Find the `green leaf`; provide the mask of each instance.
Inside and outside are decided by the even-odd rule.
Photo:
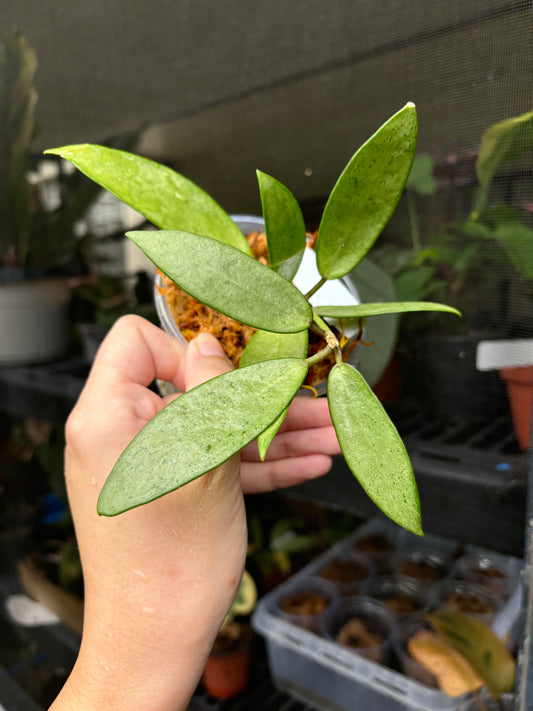
[[[145,253],[163,273],[197,300],[243,323],[260,329],[285,333],[300,331],[307,329],[312,319],[312,310],[306,299],[293,285],[266,266],[230,246],[204,236],[178,231],[134,231],[127,234]]]
[[[391,302],[365,303],[357,305],[321,306],[314,308],[322,317],[341,318],[358,318],[395,313],[415,312],[424,311],[437,311],[453,313],[460,316],[460,312],[452,307],[439,303],[420,301],[422,302]]]
[[[261,171],[257,171],[267,242],[269,265],[276,271],[280,271],[285,278],[291,281],[298,269],[306,244],[306,235],[305,224],[301,210],[295,197],[282,183]]]
[[[394,280],[394,284],[398,298],[402,300],[422,300],[439,290],[442,286],[446,284],[445,280],[436,277],[437,271],[436,267],[429,265],[423,264],[411,267],[397,274]]]
[[[253,364],[267,360],[289,357],[305,358],[307,353],[308,338],[308,334],[307,330],[294,333],[277,333],[258,330],[253,334],[248,343],[241,356],[239,367],[246,367]]]
[[[282,334],[259,330],[252,336],[243,352],[238,367],[246,367],[255,363],[285,357],[305,358],[307,354],[308,340],[308,330],[287,334]],[[269,446],[284,420],[287,409],[258,437],[258,447],[261,460],[264,460]]]
[[[433,159],[430,155],[415,156],[406,185],[407,189],[413,190],[422,195],[434,195],[436,190],[436,184],[433,175],[434,164]]]
[[[218,203],[199,187],[173,170],[156,162],[124,151],[93,144],[78,144],[48,150],[44,153],[58,155],[74,164],[80,171],[134,209],[159,228],[185,231],[204,235],[233,246],[250,255],[251,250],[242,232]]]
[[[316,245],[317,263],[321,275],[328,279],[340,278],[354,269],[367,253],[393,214],[410,172],[416,146],[417,130],[416,110],[412,103],[408,103],[405,107],[390,118],[355,154],[339,178],[327,202],[319,228]]]
[[[503,223],[496,226],[493,236],[501,245],[505,251],[509,259],[520,273],[529,279],[533,279],[533,229],[524,225],[513,223]]]
[[[369,385],[373,386],[379,379],[385,370],[393,354],[396,342],[398,326],[400,317],[396,314],[387,314],[378,319],[371,319],[365,323],[364,332],[364,341],[374,343],[371,347],[359,347],[357,356],[358,368]],[[355,287],[361,303],[384,301],[392,302],[397,298],[393,283],[387,272],[379,267],[366,257],[345,279]]]
[[[515,668],[515,662],[507,650],[503,641],[497,638],[489,626],[483,622],[473,617],[460,612],[439,610],[426,615],[439,634],[461,654],[466,658],[486,685],[493,698],[498,698],[500,694],[511,690],[514,682]]]
[[[288,358],[256,364],[247,368],[234,370],[212,379],[185,393],[168,405],[147,424],[125,449],[112,470],[100,494],[97,508],[100,514],[111,516],[151,501],[184,485],[218,466],[249,443],[271,424],[288,405],[300,387],[307,373],[307,364],[302,360]]]
[[[521,115],[493,124],[483,134],[476,164],[476,172],[480,186],[477,197],[473,217],[478,217],[486,205],[489,187],[493,177],[499,170],[512,163],[529,151],[533,150],[533,110]]]
[[[369,496],[383,512],[399,525],[419,535],[423,535],[420,519],[420,503],[416,484],[409,458],[399,434],[379,401],[360,374],[350,364],[336,364],[330,372],[327,385],[328,403],[333,423],[346,463]]]
[[[261,461],[264,461],[269,447],[272,441],[279,430],[285,418],[288,411],[287,407],[276,420],[258,436],[257,441],[259,454]]]

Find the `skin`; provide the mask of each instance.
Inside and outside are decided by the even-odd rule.
[[[115,324],[99,351],[83,391],[66,424],[65,477],[84,572],[85,596],[84,628],[79,656],[68,681],[51,707],[52,711],[95,709],[169,711],[185,710],[195,689],[215,637],[236,592],[246,558],[247,532],[243,495],[290,486],[326,473],[339,449],[325,401],[299,397],[293,402],[282,429],[271,445],[266,461],[261,463],[254,443],[212,472],[155,501],[110,519],[96,515],[97,495],[118,456],[137,433],[167,402],[147,387],[156,377],[171,382],[183,392],[232,368],[215,338],[207,334],[200,335],[185,348],[152,324],[136,316],[125,316]]]

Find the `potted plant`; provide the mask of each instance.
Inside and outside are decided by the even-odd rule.
[[[474,166],[477,179],[477,186],[472,200],[464,187],[457,187],[458,202],[470,201],[469,213],[465,218],[445,223],[429,236],[423,233],[419,206],[424,196],[434,196],[437,191],[433,159],[427,155],[416,156],[406,187],[405,198],[410,227],[410,245],[402,248],[389,244],[373,251],[372,257],[392,275],[399,299],[437,299],[453,305],[461,304],[462,321],[444,320],[437,314],[425,314],[410,320],[402,320],[400,341],[408,359],[413,358],[427,375],[426,382],[433,406],[444,411],[451,420],[499,413],[506,395],[496,373],[476,371],[476,352],[479,342],[487,338],[508,338],[525,329],[530,333],[532,326],[530,305],[533,294],[533,232],[529,205],[511,205],[504,192],[493,189],[496,181],[532,147],[533,111],[489,126],[483,133]]]
[[[142,430],[121,455],[99,495],[99,514],[114,515],[156,499],[213,469],[256,438],[263,458],[310,366],[333,354],[335,362],[327,377],[327,399],[339,442],[348,466],[377,505],[401,526],[421,535],[419,497],[409,457],[394,425],[358,370],[343,361],[341,344],[326,319],[365,319],[385,314],[422,310],[458,311],[445,305],[422,302],[364,303],[353,306],[334,305],[312,308],[308,300],[325,282],[348,275],[360,264],[393,213],[409,174],[416,146],[417,122],[415,104],[409,103],[396,113],[356,152],[337,181],[325,207],[315,246],[320,280],[304,295],[291,282],[305,246],[305,227],[298,203],[288,188],[263,172],[258,175],[268,246],[269,266],[252,259],[248,242],[224,210],[201,189],[167,167],[129,153],[87,144],[47,150],[70,161],[80,170],[140,212],[160,230],[127,233],[165,275],[198,300],[257,330],[245,351],[246,365],[216,378],[175,399]],[[325,347],[313,357],[305,357],[309,329],[323,336]]]
[[[330,543],[324,533],[311,532],[302,530],[302,523],[294,517],[287,516],[276,519],[270,527],[260,520],[259,514],[252,514],[248,520],[249,541],[247,554],[250,564],[254,566],[260,581],[262,590],[268,592],[292,575],[295,571],[294,560],[298,555],[315,553],[319,552],[326,541]]]
[[[249,572],[245,570],[242,577],[237,594],[233,603],[216,638],[202,675],[202,682],[207,692],[213,697],[222,699],[230,698],[243,691],[246,687],[249,679],[250,659],[250,646],[252,638],[252,634],[249,622],[235,619],[249,616],[254,609],[257,599],[257,590],[253,579]]]
[[[35,52],[19,30],[8,34],[0,44],[0,111],[3,129],[0,139],[0,333],[10,335],[0,340],[0,365],[31,363],[54,359],[64,353],[68,345],[68,305],[72,293],[66,277],[86,269],[92,239],[91,235],[76,237],[75,227],[99,192],[99,187],[78,174],[60,175],[61,205],[51,210],[44,206],[37,185],[32,185],[28,178],[31,166],[31,148],[35,132],[35,109],[38,97],[33,83],[38,61]],[[125,147],[131,144],[132,136],[118,138],[119,143]]]

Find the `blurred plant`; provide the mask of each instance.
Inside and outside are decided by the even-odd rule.
[[[462,321],[443,320],[436,314],[422,314],[401,324],[410,331],[434,325],[437,331],[470,332],[481,324],[501,331],[506,326],[507,316],[506,288],[510,286],[513,292],[527,289],[533,279],[533,230],[531,226],[531,210],[529,205],[513,206],[504,203],[491,189],[495,177],[533,149],[533,111],[490,126],[483,134],[475,168],[478,184],[470,214],[464,219],[447,223],[435,234],[425,238],[421,235],[419,211],[417,205],[418,196],[435,196],[434,162],[430,155],[416,156],[405,192],[410,224],[410,248],[399,248],[390,244],[372,252],[372,257],[392,275],[399,300],[439,299],[455,307],[461,304]]]
[[[88,262],[95,239],[94,235],[76,236],[76,223],[81,219],[102,189],[76,171],[68,175],[59,169],[60,206],[50,211],[43,203],[38,186],[31,184],[27,177],[31,168],[31,148],[36,132],[35,110],[38,99],[34,79],[38,64],[36,53],[21,31],[13,31],[0,44],[0,176],[0,266],[25,272],[36,270],[40,273],[60,270],[69,267],[79,270],[79,265]],[[107,143],[121,149],[133,146],[139,133],[135,131],[123,135]]]
[[[464,613],[455,611],[438,610],[426,615],[434,631],[421,630],[409,642],[409,652],[417,661],[428,669],[437,679],[442,690],[454,697],[472,691],[480,709],[485,708],[477,692],[485,684],[493,699],[499,702],[502,693],[511,691],[514,681],[516,663],[506,648],[504,642],[497,637],[486,623]]]

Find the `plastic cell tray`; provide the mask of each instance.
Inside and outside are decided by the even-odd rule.
[[[368,711],[465,711],[472,708],[472,695],[468,694],[458,697],[451,697],[436,689],[413,680],[402,673],[398,659],[392,650],[385,666],[363,656],[314,631],[295,624],[281,613],[277,601],[289,592],[302,588],[307,580],[316,579],[323,567],[330,559],[354,550],[354,543],[365,533],[383,533],[394,542],[394,550],[390,551],[389,568],[393,571],[402,557],[414,550],[435,553],[448,560],[447,579],[451,580],[456,572],[457,545],[455,541],[429,535],[421,539],[385,520],[375,519],[361,527],[260,600],[253,615],[252,624],[256,632],[265,638],[270,672],[275,686],[304,702],[328,711],[352,711],[356,708]],[[521,605],[521,560],[471,546],[465,546],[461,554],[482,554],[492,560],[506,576],[509,586],[509,596],[495,617],[491,627],[502,637],[509,634],[516,625]]]

